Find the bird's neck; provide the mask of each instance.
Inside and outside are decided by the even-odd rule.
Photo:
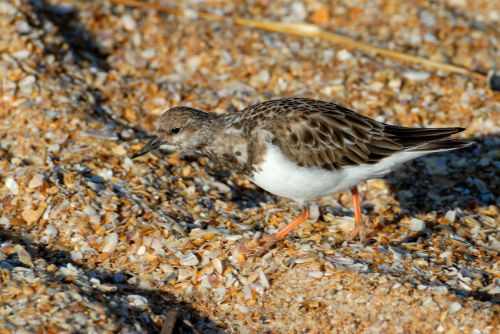
[[[244,130],[240,128],[231,126],[227,123],[224,115],[216,115],[207,123],[207,127],[204,131],[204,141],[203,146],[200,151],[208,156],[222,167],[226,169],[231,169],[236,171],[242,173],[247,169],[248,159],[248,144]]]

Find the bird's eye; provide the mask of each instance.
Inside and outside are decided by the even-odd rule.
[[[180,132],[180,128],[172,128],[171,131],[171,133],[176,134]]]

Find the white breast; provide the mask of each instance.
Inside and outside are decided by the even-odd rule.
[[[402,152],[386,158],[375,164],[368,164],[352,167],[347,167],[339,170],[331,171],[315,167],[301,167],[288,159],[277,146],[271,144],[267,144],[264,161],[253,175],[252,180],[253,182],[270,193],[294,200],[300,203],[336,193],[353,187],[362,181],[372,178],[380,177],[388,173],[400,164],[423,154],[422,152]]]

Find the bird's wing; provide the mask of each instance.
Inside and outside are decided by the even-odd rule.
[[[301,166],[309,167],[314,166],[330,170],[367,163],[371,164],[396,153],[405,150],[446,137],[453,133],[458,132],[460,128],[429,129],[425,128],[416,129],[388,125],[363,116],[337,104],[322,101],[299,98],[291,98],[279,100],[270,101],[251,106],[242,112],[254,119],[254,127],[267,132],[271,134],[271,143],[279,147],[282,152],[292,161]]]

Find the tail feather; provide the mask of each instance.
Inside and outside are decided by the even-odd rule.
[[[469,146],[474,143],[469,141],[464,140],[448,139],[442,139],[444,140],[439,140],[431,142],[411,148],[406,152],[434,152],[445,151],[463,148]]]
[[[458,148],[463,147],[463,141],[455,140],[441,140],[453,134],[464,131],[465,129],[460,127],[440,128],[410,128],[390,125],[386,125],[384,131],[392,139],[403,146],[405,149],[416,150],[420,151],[420,147],[424,147],[433,143],[437,145],[452,146],[454,142],[458,147],[449,147],[448,149]]]

